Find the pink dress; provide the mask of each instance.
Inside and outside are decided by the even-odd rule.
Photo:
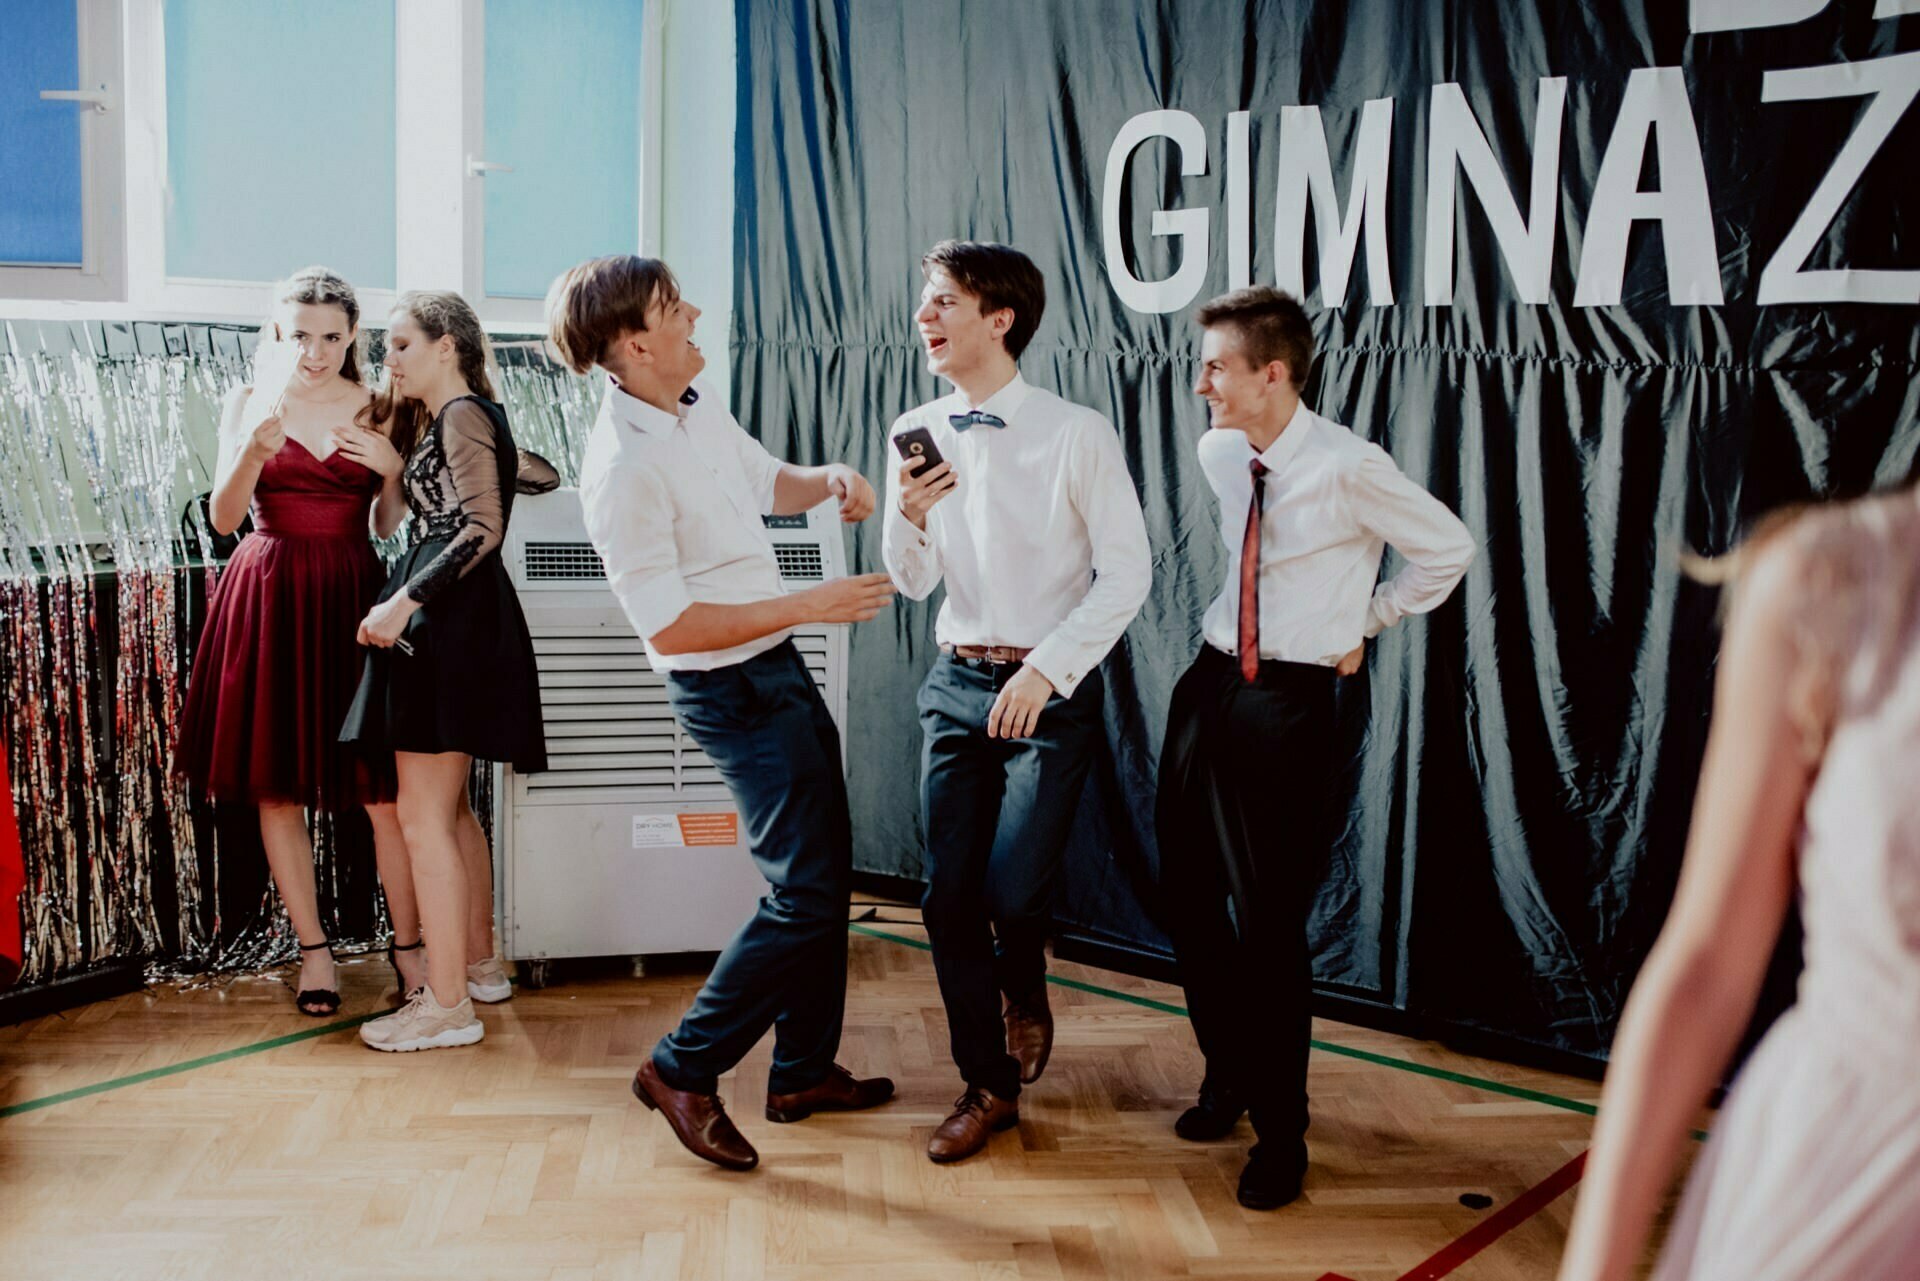
[[[1800,627],[1808,706],[1830,708],[1831,734],[1806,804],[1797,857],[1806,960],[1796,1004],[1771,1028],[1736,1081],[1693,1173],[1654,1277],[1773,1281],[1906,1281],[1920,1278],[1920,498],[1909,492],[1813,516],[1785,536],[1800,540],[1811,569]]]

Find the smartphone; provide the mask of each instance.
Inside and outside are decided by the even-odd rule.
[[[916,476],[928,468],[937,466],[944,461],[933,440],[929,428],[921,426],[911,428],[894,437],[893,442],[897,451],[904,461],[920,460],[920,465],[915,467],[911,474]]]

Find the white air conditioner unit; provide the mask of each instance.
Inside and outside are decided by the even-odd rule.
[[[500,935],[505,955],[540,983],[549,958],[720,950],[746,920],[767,888],[750,859],[740,815],[716,769],[677,723],[667,702],[664,676],[651,668],[644,647],[611,592],[603,566],[587,538],[577,490],[517,498],[502,552],[527,620],[537,658],[549,769],[529,776],[495,766],[493,828]],[[845,574],[845,552],[837,506],[830,501],[803,515],[764,517],[784,584],[793,591]],[[847,639],[843,624],[798,629],[792,636],[845,738]]]

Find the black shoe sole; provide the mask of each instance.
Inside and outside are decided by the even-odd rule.
[[[1187,1116],[1202,1109],[1190,1108],[1177,1119],[1173,1128],[1177,1136],[1189,1142],[1204,1143],[1221,1141],[1233,1133],[1247,1113],[1247,1109],[1243,1107],[1233,1110],[1223,1125],[1218,1121],[1204,1129],[1197,1128],[1197,1123],[1187,1121]],[[1216,1118],[1226,1114],[1215,1113]]]
[[[1176,1136],[1188,1142],[1199,1143],[1214,1143],[1223,1141],[1233,1135],[1238,1126],[1240,1118],[1236,1117],[1233,1122],[1225,1127],[1197,1133],[1191,1129],[1183,1129],[1176,1125],[1175,1130]]]
[[[1296,1189],[1290,1194],[1274,1197],[1251,1196],[1242,1192],[1236,1194],[1237,1203],[1245,1208],[1258,1211],[1268,1211],[1280,1208],[1298,1199],[1302,1193],[1302,1189]]]
[[[1278,1190],[1269,1192],[1256,1191],[1251,1193],[1243,1186],[1236,1188],[1236,1200],[1242,1207],[1259,1211],[1267,1211],[1279,1208],[1299,1199],[1303,1192],[1305,1174],[1304,1170],[1290,1184]]]

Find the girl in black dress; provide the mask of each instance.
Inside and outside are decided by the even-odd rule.
[[[498,553],[510,515],[517,456],[503,408],[495,402],[485,335],[470,306],[454,293],[418,292],[403,295],[390,318],[383,416],[391,420],[390,438],[407,461],[402,478],[413,514],[412,541],[358,631],[369,657],[340,739],[395,753],[399,784],[398,813],[406,837],[428,954],[428,981],[399,1012],[362,1025],[361,1038],[376,1050],[405,1051],[475,1043],[484,1033],[470,1000],[475,990],[469,952],[483,946],[492,966],[491,858],[464,799],[473,757],[509,762],[522,773],[546,767],[534,652],[519,602]]]

